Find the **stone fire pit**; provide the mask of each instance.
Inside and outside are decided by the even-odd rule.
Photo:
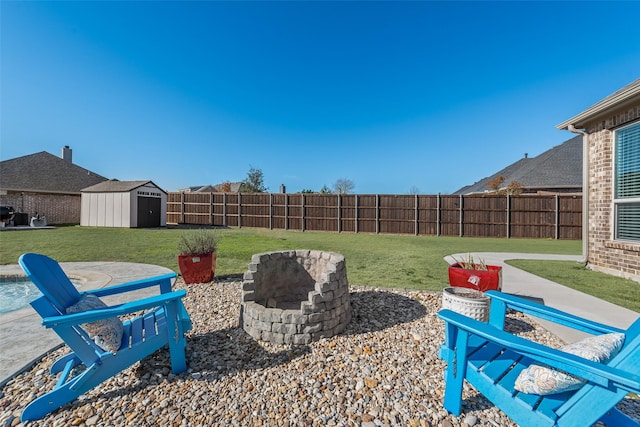
[[[344,256],[336,253],[310,250],[296,250],[257,254],[253,255],[248,271],[244,274],[240,318],[240,322],[246,332],[255,339],[282,344],[307,344],[323,337],[330,337],[343,331],[351,319],[351,309],[346,268]]]

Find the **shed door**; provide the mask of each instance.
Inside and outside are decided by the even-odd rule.
[[[137,227],[141,228],[160,227],[161,221],[161,198],[144,197],[140,196],[138,198],[138,221]]]

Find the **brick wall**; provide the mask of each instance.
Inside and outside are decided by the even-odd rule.
[[[640,243],[619,242],[613,240],[613,190],[614,186],[613,165],[614,133],[615,128],[631,123],[640,119],[640,104],[631,107],[619,110],[600,120],[587,124],[586,129],[589,134],[589,187],[588,202],[589,206],[588,229],[588,261],[594,270],[603,271],[634,279],[640,279]]]
[[[13,206],[16,212],[23,212],[28,214],[28,219],[37,214],[46,216],[47,224],[80,224],[81,195],[52,194],[9,192],[5,195],[0,195],[0,205],[6,205]]]

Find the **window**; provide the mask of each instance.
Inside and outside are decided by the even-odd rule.
[[[621,129],[616,132],[615,139],[615,180],[614,203],[615,227],[615,239],[640,242],[640,122]]]

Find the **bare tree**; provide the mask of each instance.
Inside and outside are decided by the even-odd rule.
[[[333,189],[335,193],[340,194],[347,194],[351,192],[355,187],[355,186],[354,182],[348,179],[340,178],[333,185]]]
[[[419,188],[415,186],[411,186],[409,190],[409,194],[412,195],[418,195],[420,192]]]

